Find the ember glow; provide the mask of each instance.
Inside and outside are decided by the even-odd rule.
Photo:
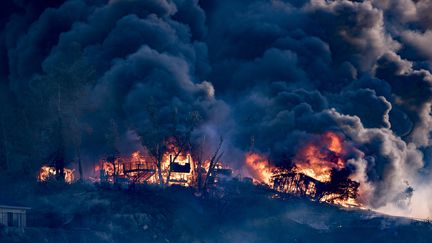
[[[339,194],[327,194],[329,195],[325,195],[322,199],[321,197],[320,202],[327,202],[345,207],[355,207],[364,208],[360,203],[355,200],[355,198],[349,197],[346,199],[341,199]]]
[[[54,167],[46,166],[42,166],[38,174],[38,181],[43,182],[47,181],[50,179],[54,179],[57,173],[56,169]],[[71,183],[74,181],[74,170],[66,168],[64,168],[64,180],[65,182],[70,184]]]

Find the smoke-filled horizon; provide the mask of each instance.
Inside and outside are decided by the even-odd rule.
[[[428,45],[432,40],[432,3],[428,0],[352,0],[329,1],[323,0],[258,0],[252,1],[234,0],[161,0],[37,1],[15,0],[2,3],[0,55],[1,128],[0,165],[2,169],[31,171],[39,167],[56,149],[62,139],[71,162],[79,148],[85,166],[91,166],[92,161],[114,151],[124,153],[145,147],[151,151],[155,142],[174,134],[191,137],[191,143],[200,143],[204,137],[213,149],[218,144],[220,135],[224,138],[224,160],[238,168],[242,166],[244,154],[252,149],[267,156],[276,166],[289,167],[298,149],[330,130],[342,137],[348,149],[345,156],[353,178],[361,184],[362,199],[367,206],[388,213],[425,218],[432,217],[432,206],[428,199],[432,194],[430,161],[432,153],[431,141],[432,53]]]

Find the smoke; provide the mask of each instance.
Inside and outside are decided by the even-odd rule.
[[[291,163],[292,158],[300,146],[315,136],[329,130],[339,133],[356,148],[349,159],[355,171],[355,177],[362,183],[361,190],[364,202],[372,208],[385,208],[392,205],[408,216],[416,208],[428,208],[419,191],[430,190],[421,182],[429,178],[428,164],[424,158],[430,143],[430,103],[431,77],[427,52],[420,51],[428,35],[422,10],[428,5],[425,1],[401,1],[416,8],[409,17],[405,8],[401,8],[401,4],[384,4],[380,1],[271,1],[240,2],[230,3],[225,2],[206,5],[209,18],[209,51],[213,69],[213,82],[217,91],[225,93],[233,108],[237,126],[234,131],[237,144],[246,150],[253,140],[254,149],[270,154],[272,162],[283,166]],[[398,8],[404,9],[400,14],[404,13],[405,23],[394,16]],[[429,217],[429,210],[414,214],[418,217]],[[222,16],[234,16],[226,21]]]
[[[23,164],[15,167],[38,167],[54,148],[53,128],[59,116],[64,118],[69,151],[78,143],[88,161],[107,153],[112,145],[122,152],[132,148],[140,148],[155,137],[166,137],[173,133],[173,120],[177,132],[185,134],[193,122],[192,144],[207,136],[217,144],[218,135],[224,136],[226,160],[239,167],[242,154],[252,149],[270,155],[271,162],[281,166],[290,166],[297,150],[318,135],[330,131],[338,133],[352,149],[347,157],[355,179],[361,182],[362,201],[368,206],[385,212],[425,218],[432,216],[426,197],[432,193],[427,183],[431,178],[431,139],[432,57],[428,45],[431,39],[432,20],[429,14],[432,6],[428,0],[372,1],[276,0],[234,1],[230,0],[96,1],[70,0],[62,2],[39,1],[7,3],[4,9],[11,10],[1,18],[1,92],[7,97],[1,123],[7,132],[3,131],[0,160],[9,161],[13,158]],[[29,151],[19,151],[20,141],[31,141]],[[119,135],[112,144],[106,140],[114,133]]]

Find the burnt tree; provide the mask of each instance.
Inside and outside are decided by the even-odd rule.
[[[106,161],[112,165],[113,167],[113,173],[112,177],[113,179],[113,183],[115,184],[117,183],[118,169],[118,164],[116,167],[116,162],[119,157],[119,149],[118,151],[119,143],[119,136],[118,126],[117,122],[113,119],[110,119],[110,124],[107,131],[105,135],[105,137],[107,144],[107,152]]]
[[[223,155],[223,152],[220,151],[223,143],[223,138],[221,137],[218,145],[212,157],[210,158],[209,163],[209,167],[201,190],[206,191],[210,178],[214,173],[214,169],[217,163]]]
[[[64,173],[65,165],[65,151],[63,133],[63,127],[61,118],[60,116],[58,120],[57,137],[57,143],[58,147],[54,153],[54,159],[53,161],[56,172],[56,180],[59,181],[64,182],[65,176],[65,171]]]
[[[180,154],[183,153],[190,143],[190,137],[193,130],[201,119],[198,112],[188,112],[190,113],[180,115],[175,107],[170,107],[172,116],[168,119],[163,115],[158,107],[158,102],[152,97],[150,97],[149,102],[146,104],[145,109],[147,116],[146,125],[139,129],[138,130],[142,145],[146,148],[150,156],[152,157],[157,170],[160,186],[164,186],[168,184],[171,176],[171,162],[175,161]],[[173,159],[169,162],[167,174],[167,178],[163,177],[163,167],[162,169],[163,158],[166,153],[170,151],[172,146],[179,148],[174,155]]]
[[[77,161],[81,179],[82,177],[82,170],[80,150],[81,140],[81,130],[80,119],[83,108],[85,106],[84,101],[88,94],[88,87],[95,81],[93,68],[85,62],[80,45],[75,42],[65,49],[66,56],[54,65],[44,66],[44,73],[40,75],[36,75],[30,82],[30,88],[28,95],[32,100],[33,106],[29,105],[25,115],[30,130],[35,122],[50,134],[53,134],[48,141],[43,141],[45,144],[44,148],[49,148],[49,153],[54,153],[54,164],[58,173],[58,179],[64,172],[64,167],[68,162]]]

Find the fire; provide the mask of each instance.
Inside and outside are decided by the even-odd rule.
[[[317,195],[317,188],[316,181],[312,178],[308,177],[305,175],[300,173],[296,173],[291,171],[286,171],[281,173],[273,175],[273,183],[272,188],[277,191],[280,192],[288,193],[296,195],[307,196],[314,199]]]
[[[130,155],[116,158],[110,162],[105,159],[101,160],[97,166],[95,166],[95,171],[100,174],[100,180],[112,183],[117,182],[157,184],[159,183],[161,179],[168,185],[178,184],[179,185],[188,186],[193,184],[195,167],[191,155],[188,153],[178,153],[178,147],[171,147],[163,156],[160,165],[160,174],[163,178],[159,178],[158,168],[156,160],[150,156],[144,154],[139,151],[134,152]]]
[[[51,178],[54,178],[56,174],[57,173],[55,168],[53,167],[48,166],[44,165],[46,166],[42,166],[39,172],[38,177],[38,181],[42,182],[46,181]],[[74,170],[66,168],[64,168],[64,178],[65,182],[70,184],[71,183],[74,181]]]
[[[327,195],[326,195],[319,200],[321,202],[326,202],[338,205],[345,207],[362,207],[362,205],[355,200],[355,198],[350,197],[346,199],[344,199],[338,198],[341,196],[337,194],[329,194]]]
[[[251,152],[246,154],[246,162],[247,166],[251,169],[251,172],[255,178],[257,180],[262,183],[264,183],[268,185],[270,185],[272,181],[272,177],[274,173],[275,167],[271,165],[265,157],[256,153]]]
[[[275,191],[294,195],[307,197],[314,201],[336,204],[346,207],[361,206],[356,200],[358,192],[359,183],[349,179],[350,172],[346,169],[346,154],[345,150],[346,144],[339,135],[333,132],[327,132],[308,142],[300,148],[292,160],[293,164],[291,168],[279,168],[270,163],[266,156],[255,152],[250,152],[245,155],[245,161],[248,169],[253,178],[255,183],[264,184]],[[200,186],[204,180],[207,184],[206,175],[213,180],[212,185],[218,183],[217,175],[231,175],[231,170],[225,168],[218,160],[213,172],[209,173],[210,160],[205,160],[198,164],[194,161],[189,153],[175,146],[168,146],[167,150],[163,155],[160,163],[154,158],[139,151],[134,152],[127,156],[113,158],[111,157],[101,161],[95,168],[100,174],[100,181],[112,183],[136,183],[189,186]]]
[[[341,169],[345,167],[345,161],[341,157],[343,153],[343,147],[341,138],[336,134],[332,132],[328,132],[321,136],[318,142],[314,141],[309,143],[303,148],[299,152],[294,158],[295,168],[296,172],[302,173],[311,177],[321,182],[327,182],[331,181],[331,173],[332,169]]]
[[[95,165],[95,172],[99,173],[100,181],[112,183],[122,182],[125,181],[142,182],[146,181],[150,179],[150,177],[154,176],[156,171],[156,166],[151,159],[143,155],[140,151],[136,151],[129,156],[121,157],[116,157],[107,159],[103,159],[99,161],[99,165]]]
[[[189,186],[193,184],[193,161],[191,155],[187,153],[183,154],[182,153],[178,154],[178,151],[174,149],[174,152],[169,152],[164,154],[163,166],[162,170],[163,172],[163,176],[166,180],[166,184],[171,185],[177,184],[175,185]],[[179,155],[175,158],[176,153]]]
[[[349,174],[344,170],[346,163],[344,159],[345,153],[343,140],[339,135],[333,132],[325,132],[316,140],[306,143],[293,158],[294,166],[290,169],[286,169],[278,168],[270,164],[268,160],[265,156],[255,153],[250,152],[246,154],[246,164],[257,182],[264,183],[274,190],[279,192],[308,197],[315,201],[330,203],[346,207],[360,207],[361,205],[356,201],[359,184],[349,178]]]

